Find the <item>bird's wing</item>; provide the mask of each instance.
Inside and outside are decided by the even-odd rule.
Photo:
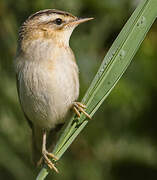
[[[18,76],[16,73],[16,78],[17,90],[20,103],[21,104],[20,93],[19,90],[20,92],[19,86],[20,88],[19,83]],[[33,124],[29,119],[25,113],[23,109],[22,104],[21,106],[22,110],[27,121],[32,130],[33,130]]]

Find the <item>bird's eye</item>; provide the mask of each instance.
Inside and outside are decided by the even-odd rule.
[[[54,22],[56,23],[54,24],[61,25],[63,21],[62,20],[61,18],[57,18]]]

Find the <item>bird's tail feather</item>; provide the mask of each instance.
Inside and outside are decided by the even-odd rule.
[[[43,133],[41,128],[35,127],[32,129],[32,158],[33,164],[37,166],[40,159],[41,159],[42,151],[42,141]]]

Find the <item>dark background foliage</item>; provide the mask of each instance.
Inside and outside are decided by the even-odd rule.
[[[133,180],[149,180],[157,180],[157,120],[156,116],[157,98],[157,85],[156,81],[157,75],[157,26],[155,22],[130,66],[114,90],[100,108],[92,120],[71,146],[57,165],[61,173],[57,176],[53,171],[47,179],[66,180],[84,180],[88,179],[93,180]],[[109,0],[111,1],[103,0],[60,0],[56,1],[52,0],[36,0],[32,1],[22,0],[1,0],[0,3],[0,179],[15,180],[34,180],[39,170],[34,168],[30,161],[31,141],[31,131],[26,122],[20,107],[17,96],[15,77],[13,69],[13,60],[16,52],[18,28],[25,19],[32,13],[44,8],[54,8],[68,11],[76,15],[86,17],[95,17],[95,20],[80,26],[73,33],[70,44],[75,53],[80,70],[81,91],[80,98],[82,97],[94,76],[104,56],[127,20],[130,16],[139,1],[131,0]]]

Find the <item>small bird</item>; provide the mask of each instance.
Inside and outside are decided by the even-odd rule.
[[[79,74],[78,67],[75,60],[75,57],[69,45],[69,40],[73,31],[79,24],[94,19],[92,18],[79,18],[67,12],[53,9],[45,9],[37,12],[29,17],[20,27],[16,57],[14,62],[17,80],[17,87],[20,103],[25,116],[32,130],[32,151],[34,164],[37,164],[42,158],[49,167],[57,172],[59,172],[50,159],[58,160],[51,152],[55,143],[57,134],[65,122],[71,115],[71,109],[74,109],[75,112],[79,117],[81,112],[85,114],[89,119],[90,117],[85,111],[85,105],[84,105],[77,101],[79,94]]]

